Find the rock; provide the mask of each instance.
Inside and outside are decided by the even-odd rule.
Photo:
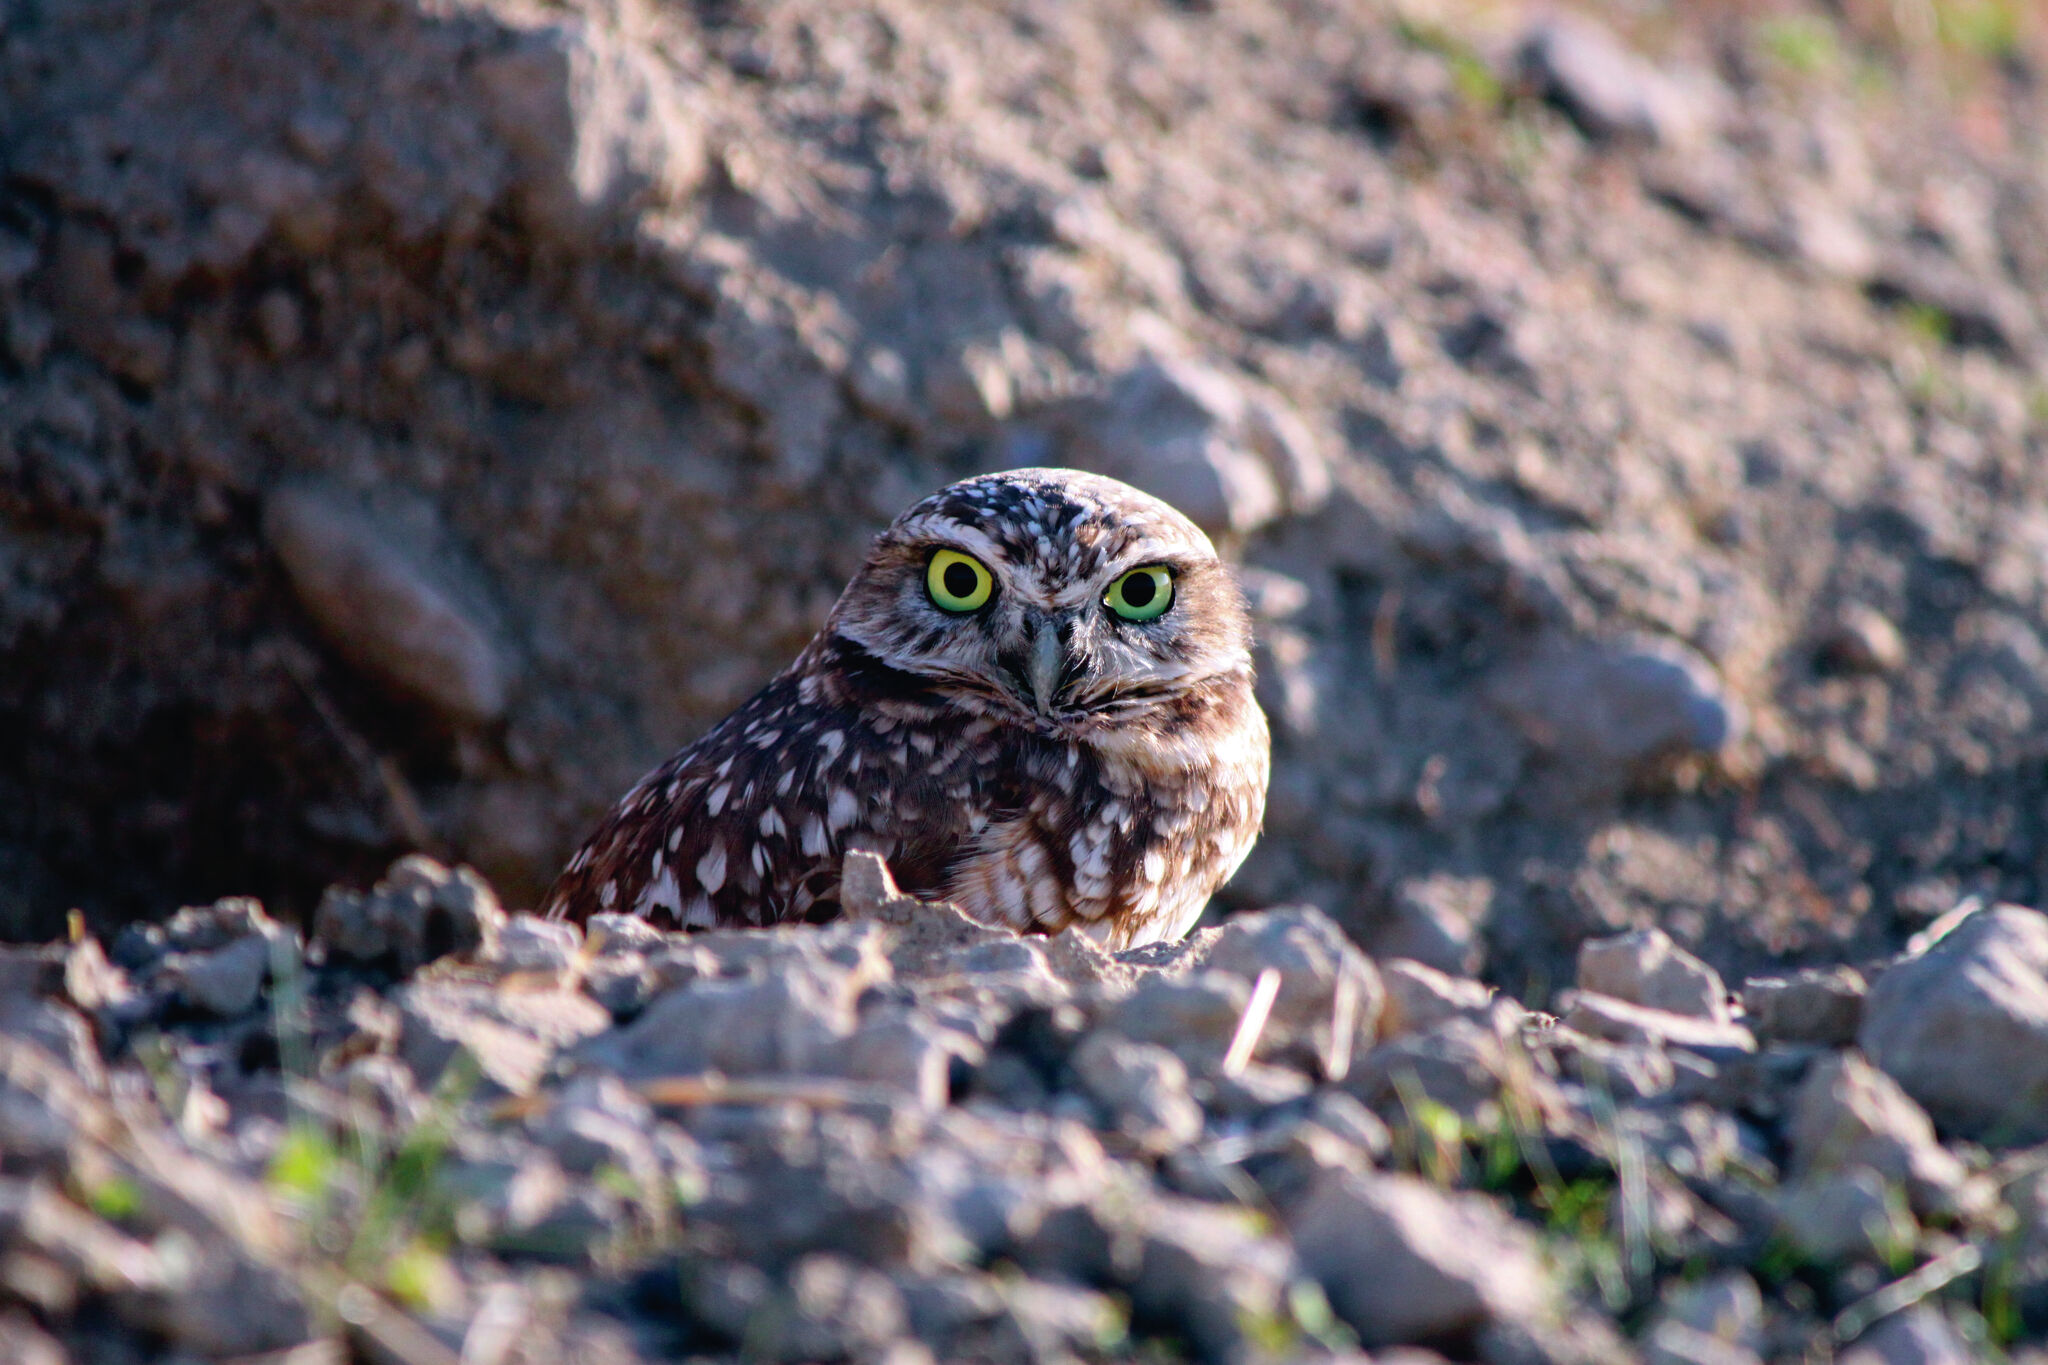
[[[1521,55],[1525,67],[1544,93],[1564,107],[1589,135],[1600,138],[1633,138],[1657,144],[1685,144],[1699,140],[1713,115],[1707,97],[1697,85],[1689,89],[1622,45],[1613,33],[1592,19],[1574,15],[1548,15],[1537,23],[1524,40]]]
[[[1861,1022],[1864,1000],[1868,987],[1863,975],[1850,966],[1803,969],[1783,977],[1757,977],[1744,982],[1740,996],[1748,1025],[1766,1042],[1844,1046],[1853,1042]]]
[[[1882,1319],[1838,1355],[1839,1365],[1963,1365],[1983,1358],[1937,1308],[1922,1304]]]
[[[1644,1336],[1643,1359],[1646,1365],[1757,1365],[1762,1359],[1754,1349],[1732,1343],[1668,1318],[1658,1318]]]
[[[1114,1351],[1124,1345],[1126,1312],[1104,1294],[1077,1286],[1038,1279],[1003,1279],[951,1274],[942,1276],[898,1277],[913,1335],[931,1346],[938,1359],[1020,1363],[1087,1357],[1089,1352]]]
[[[127,973],[111,963],[97,939],[87,938],[72,945],[64,960],[63,996],[76,1008],[90,1015],[125,1016],[135,1005],[135,992]],[[6,989],[0,986],[0,997],[4,997]]]
[[[1488,1023],[1454,1015],[1426,1032],[1408,1034],[1377,1046],[1360,1059],[1342,1085],[1391,1125],[1415,1123],[1414,1106],[1425,1099],[1443,1106],[1466,1120],[1482,1126],[1497,1117],[1503,1088],[1516,1087],[1520,1098],[1540,1110],[1546,1106],[1547,1078],[1538,1077],[1519,1056],[1511,1056],[1504,1039]]]
[[[184,1006],[223,1018],[234,1018],[253,1010],[275,963],[282,958],[296,966],[301,952],[297,931],[276,922],[265,913],[260,903],[250,898],[227,898],[211,906],[183,908],[163,926],[161,935],[149,949],[130,945],[131,955],[166,949],[149,981],[151,990],[169,990]]]
[[[944,1108],[948,1099],[951,1064],[965,1049],[927,1016],[912,1010],[874,1009],[864,1014],[853,1034],[841,1043],[834,1058],[825,1064],[836,1074],[901,1090],[929,1113]]]
[[[622,1022],[638,1014],[661,989],[646,958],[639,953],[620,952],[601,955],[590,962],[583,972],[582,990]]]
[[[1453,1017],[1476,1017],[1486,1015],[1496,998],[1494,990],[1478,981],[1454,977],[1420,963],[1400,958],[1381,964],[1380,975],[1386,990],[1386,1003],[1380,1018],[1380,1036],[1386,1040],[1428,1030]]]
[[[1697,1282],[1679,1285],[1668,1291],[1645,1337],[1645,1360],[1652,1365],[1749,1365],[1759,1359],[1758,1350],[1762,1344],[1763,1300],[1755,1281],[1742,1271],[1727,1271]]]
[[[1595,1038],[1624,1043],[1656,1043],[1698,1050],[1731,1049],[1744,1052],[1755,1051],[1755,1038],[1745,1026],[1731,1022],[1718,1022],[1637,1005],[1589,991],[1574,992],[1564,1018],[1565,1025]]]
[[[557,1053],[610,1028],[610,1014],[586,996],[565,989],[506,991],[464,982],[414,980],[394,993],[404,1019],[398,1053],[413,1070],[423,1088],[433,1088],[459,1053],[468,1055],[488,1089],[521,1096],[533,1090]]]
[[[23,1252],[53,1263],[85,1292],[101,1297],[100,1313],[113,1322],[178,1341],[199,1355],[233,1356],[293,1346],[311,1334],[310,1315],[290,1275],[280,1264],[287,1245],[282,1220],[259,1187],[189,1151],[145,1110],[128,1114],[84,1086],[66,1062],[17,1034],[0,1047],[0,1148],[8,1152],[10,1172],[50,1168],[33,1179],[0,1178],[0,1240],[14,1263]],[[58,1177],[84,1199],[118,1205],[119,1228],[58,1192]]]
[[[1867,604],[1851,603],[1842,609],[1821,642],[1819,652],[1821,660],[1829,666],[1848,673],[1889,674],[1900,668],[1907,660],[1907,647],[1904,637],[1890,618]]]
[[[1221,1072],[1204,1080],[1198,1094],[1208,1112],[1219,1120],[1259,1120],[1276,1110],[1292,1106],[1314,1091],[1316,1083],[1307,1075],[1290,1067],[1251,1062],[1236,1072]]]
[[[628,1080],[718,1072],[730,1076],[786,1074],[832,1074],[856,1025],[854,1002],[867,983],[858,973],[825,962],[793,963],[772,974],[700,981],[674,988],[655,999],[633,1023],[591,1043],[580,1055],[586,1063],[607,1067]]]
[[[2048,1138],[2048,914],[2012,905],[1997,905],[1972,914],[1921,954],[1891,966],[1870,988],[1858,1037],[1858,1045],[1945,1129],[1992,1144],[2023,1143]]]
[[[65,973],[64,955],[54,945],[39,947],[0,944],[0,998],[52,994],[62,990]]]
[[[272,495],[264,514],[264,531],[302,605],[327,641],[357,668],[402,698],[420,703],[444,719],[466,725],[485,724],[503,715],[511,686],[507,666],[490,634],[477,617],[388,536],[379,524],[332,490],[308,485],[287,487]]]
[[[1367,1170],[1373,1163],[1372,1155],[1319,1123],[1303,1120],[1282,1126],[1272,1126],[1261,1132],[1257,1149],[1240,1164],[1277,1209],[1292,1206],[1332,1172]],[[1197,1156],[1211,1165],[1204,1171],[1210,1191],[1206,1197],[1215,1202],[1228,1202],[1241,1198],[1241,1188],[1234,1188],[1228,1171],[1215,1161],[1215,1152],[1189,1148],[1175,1157]],[[1382,1137],[1391,1141],[1381,1124]]]
[[[2018,357],[2031,354],[2037,333],[2027,300],[2001,281],[1974,274],[1939,254],[1909,249],[1882,254],[1864,288],[1879,303],[1914,306],[1933,316],[1944,340],[1956,346],[1979,347],[2000,355]]]
[[[1495,892],[1490,879],[1439,873],[1404,879],[1395,886],[1386,910],[1362,927],[1362,943],[1377,958],[1407,958],[1455,977],[1476,975],[1485,956],[1479,932],[1490,916]]]
[[[1888,1263],[1912,1246],[1919,1231],[1903,1199],[1877,1173],[1864,1166],[1797,1182],[1784,1188],[1777,1207],[1781,1230],[1804,1255],[1825,1264],[1862,1260]]]
[[[367,896],[332,886],[322,897],[314,919],[314,944],[330,956],[366,964],[388,962],[402,974],[409,974],[428,962],[448,954],[490,956],[505,918],[496,896],[482,878],[465,866],[450,870],[427,856],[415,854],[399,860]]]
[[[1621,1044],[1579,1033],[1566,1025],[1551,1029],[1548,1040],[1568,1076],[1600,1092],[1632,1100],[1647,1100],[1670,1093],[1678,1076],[1672,1056],[1659,1041],[1649,1040]]]
[[[270,970],[272,949],[269,940],[253,935],[224,947],[205,952],[173,954],[164,961],[162,973],[188,1006],[225,1018],[237,1017],[253,1009]]]
[[[1211,1362],[1244,1361],[1255,1357],[1262,1325],[1285,1321],[1288,1286],[1296,1277],[1295,1262],[1283,1242],[1256,1234],[1241,1215],[1229,1209],[1162,1198],[1149,1202],[1141,1214],[1142,1238],[1129,1288],[1134,1324],[1183,1338],[1198,1359]]]
[[[1328,1176],[1296,1206],[1287,1223],[1305,1268],[1322,1284],[1334,1309],[1369,1347],[1460,1338],[1501,1320],[1530,1319],[1549,1311],[1556,1297],[1533,1237],[1488,1200],[1470,1195],[1450,1195],[1412,1176],[1338,1173]]]
[[[654,1124],[653,1114],[644,1100],[610,1076],[581,1076],[554,1096],[543,1117],[530,1126],[534,1139],[552,1153],[564,1171],[587,1176],[607,1167],[628,1175],[643,1189],[653,1189],[660,1178],[660,1164],[649,1134]]]
[[[1104,397],[1076,423],[1068,454],[1076,466],[1120,478],[1171,503],[1209,532],[1246,533],[1287,514],[1312,511],[1330,495],[1328,465],[1302,420],[1277,396],[1195,360],[1152,357],[1112,380]]]
[[[928,901],[901,893],[885,861],[869,851],[849,850],[842,865],[841,897],[849,921],[889,926],[890,930],[887,952],[892,970],[905,975],[932,975],[961,970],[986,972],[1001,962],[1025,977],[1050,976],[1050,965],[1036,943],[1026,944],[1010,929],[978,924],[949,902]]]
[[[1266,969],[1280,972],[1280,984],[1257,1055],[1269,1057],[1291,1054],[1306,1065],[1327,1066],[1338,1048],[1347,1053],[1370,1043],[1376,1032],[1384,994],[1378,971],[1333,921],[1314,907],[1290,907],[1233,916],[1189,955],[1205,969],[1230,972],[1251,984]]]
[[[767,1361],[871,1360],[879,1349],[902,1334],[906,1325],[902,1295],[886,1276],[836,1256],[814,1255],[800,1259],[780,1284],[750,1266],[709,1264],[691,1272],[686,1296],[694,1313],[726,1338],[745,1345],[749,1356]]]
[[[575,962],[582,947],[583,934],[575,924],[562,921],[546,920],[532,915],[518,914],[510,917],[498,932],[496,945],[487,958],[492,966],[506,972],[566,973]]]
[[[1579,949],[1577,983],[1581,991],[1595,993],[1653,1009],[1723,1025],[1732,1021],[1725,987],[1717,972],[1677,945],[1661,930],[1653,928],[1585,942]]]
[[[1655,762],[1675,755],[1720,753],[1741,738],[1747,727],[1747,713],[1705,659],[1681,645],[1661,639],[1637,638],[1610,642],[1551,640],[1520,664],[1503,670],[1489,685],[1488,695],[1536,745],[1548,751],[1581,781],[1597,787],[1625,782],[1643,775]]]
[[[224,947],[251,936],[270,936],[284,931],[264,910],[260,901],[250,897],[224,897],[206,906],[188,906],[177,911],[161,927],[160,949],[169,952],[206,952]]]
[[[225,1357],[281,1348],[303,1341],[311,1329],[306,1308],[286,1275],[256,1258],[262,1252],[238,1242],[229,1226],[215,1222],[191,1230],[202,1236],[210,1254],[204,1258],[180,1257],[177,1232],[167,1241],[145,1241],[128,1235],[73,1204],[45,1185],[10,1181],[0,1185],[0,1230],[12,1249],[40,1257],[69,1276],[79,1289],[100,1299],[99,1314],[130,1329],[163,1334],[196,1352]],[[119,1179],[147,1180],[137,1172]],[[161,1217],[147,1220],[162,1230]]]
[[[1986,1208],[1990,1193],[1971,1181],[1961,1161],[1940,1145],[1925,1112],[1890,1078],[1853,1053],[1837,1053],[1816,1061],[1794,1098],[1788,1129],[1794,1174],[1800,1176],[1867,1168],[1886,1181],[1902,1184],[1915,1211],[1948,1219]]]
[[[598,913],[590,916],[584,927],[585,937],[593,952],[599,956],[631,952],[645,953],[665,946],[668,940],[666,935],[647,920],[637,915]]]
[[[571,243],[604,236],[628,205],[675,202],[697,186],[709,168],[700,117],[688,106],[689,87],[676,83],[652,51],[610,26],[579,15],[564,15],[518,29],[515,37],[476,62],[470,79],[489,125],[513,152],[518,172],[513,195],[527,222],[547,237]]]
[[[10,1310],[0,1314],[0,1365],[68,1365],[70,1357],[59,1342],[43,1331],[27,1313],[19,1310]]]
[[[1178,979],[1157,975],[1144,977],[1132,992],[1103,1011],[1098,1025],[1141,1042],[1155,1043],[1176,1053],[1194,1075],[1206,1076],[1217,1070],[1248,1002],[1251,988],[1237,975],[1220,971],[1197,971]]]
[[[1162,1047],[1133,1041],[1108,1033],[1095,1033],[1073,1052],[1069,1063],[1085,1091],[1108,1112],[1115,1128],[1145,1151],[1162,1154],[1193,1141],[1202,1132],[1202,1110],[1189,1095],[1187,1070],[1176,1056]]]
[[[587,1262],[625,1229],[622,1200],[608,1189],[571,1181],[547,1153],[529,1148],[466,1153],[461,1160],[462,1169],[444,1178],[451,1188],[472,1190],[476,1196],[463,1207],[456,1227],[467,1242],[501,1255],[570,1265]]]

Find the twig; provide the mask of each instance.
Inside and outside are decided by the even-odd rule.
[[[699,1075],[675,1076],[642,1081],[635,1089],[652,1105],[681,1108],[722,1104],[742,1105],[793,1102],[820,1108],[844,1108],[866,1097],[851,1084],[829,1078],[801,1077],[772,1077],[734,1080],[714,1073]]]
[[[344,1285],[334,1296],[334,1309],[343,1324],[356,1358],[387,1362],[391,1365],[461,1365],[458,1356],[417,1322],[388,1303],[381,1295],[356,1282]]]
[[[1337,1083],[1346,1079],[1352,1060],[1357,1026],[1358,994],[1356,983],[1350,975],[1340,970],[1337,977],[1333,995],[1331,1044],[1324,1068],[1327,1082]]]
[[[1234,1077],[1241,1073],[1250,1060],[1264,1031],[1281,984],[1281,973],[1275,968],[1264,968],[1258,976],[1222,1062],[1221,1071],[1227,1077]]]
[[[1831,1334],[1836,1344],[1845,1344],[1860,1336],[1878,1321],[1911,1306],[1941,1289],[1956,1279],[1973,1272],[1982,1265],[1982,1256],[1976,1245],[1964,1243],[1946,1254],[1930,1261],[1899,1279],[1854,1302],[1837,1315],[1831,1327]]]

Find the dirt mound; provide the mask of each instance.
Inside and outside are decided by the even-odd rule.
[[[1548,995],[1583,937],[1656,921],[1722,967],[1879,955],[1968,890],[2037,901],[2043,860],[2043,564],[2048,545],[2041,310],[2048,286],[2048,202],[2033,65],[2010,34],[1941,22],[1975,79],[1954,96],[1934,56],[1820,10],[1609,28],[1508,8],[1438,19],[1319,4],[525,6],[513,3],[109,4],[17,7],[0,42],[0,907],[9,933],[45,934],[72,903],[109,921],[234,891],[302,915],[331,878],[366,879],[407,846],[459,854],[524,901],[602,804],[793,654],[878,526],[926,489],[980,468],[1073,461],[1166,491],[1236,548],[1263,619],[1265,695],[1280,732],[1270,829],[1232,903],[1318,903],[1366,943]]]

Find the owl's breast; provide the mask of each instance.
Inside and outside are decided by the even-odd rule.
[[[1056,931],[1076,927],[1119,949],[1181,936],[1191,927],[1211,895],[1248,854],[1263,817],[1269,762],[1267,727],[1246,685],[1216,688],[1144,718],[1103,726],[1066,740],[1035,739],[1014,749],[1015,769],[998,784],[1014,792],[951,868],[942,890],[972,914],[1022,930]]]

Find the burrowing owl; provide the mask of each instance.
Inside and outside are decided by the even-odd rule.
[[[794,663],[738,710],[634,786],[570,861],[546,901],[549,915],[580,920],[597,911],[630,912],[669,926],[753,925],[834,917],[843,853],[859,848],[883,855],[906,891],[947,898],[981,921],[1049,933],[1076,926],[1116,949],[1182,936],[1250,849],[1262,819],[1269,769],[1268,725],[1254,699],[1248,616],[1240,593],[1203,532],[1173,508],[1116,480],[1062,469],[1024,469],[957,482],[908,509],[880,536],[819,632]]]

